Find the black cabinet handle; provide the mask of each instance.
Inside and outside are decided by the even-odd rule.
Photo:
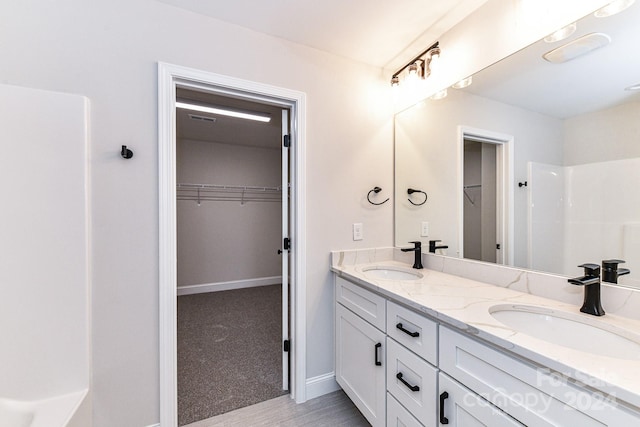
[[[410,389],[411,391],[416,392],[420,390],[420,387],[416,385],[412,385],[407,382],[407,381],[403,379],[403,374],[400,372],[398,372],[396,376],[397,379],[401,381],[404,385]]]
[[[402,323],[398,323],[396,326],[396,328],[410,336],[416,338],[414,337],[418,337],[420,335],[419,332],[412,332],[404,328]]]
[[[377,366],[381,366],[382,364],[379,360],[378,356],[379,354],[378,349],[381,348],[382,344],[381,343],[377,343],[374,347],[374,353],[375,365]]]
[[[440,423],[443,424],[448,424],[449,422],[448,418],[444,416],[444,408],[445,400],[449,397],[448,392],[444,391],[445,392],[441,393],[439,397],[440,401],[440,411],[439,415]]]

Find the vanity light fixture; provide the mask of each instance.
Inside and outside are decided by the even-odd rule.
[[[567,38],[573,34],[577,30],[577,25],[574,21],[574,23],[568,25],[550,34],[544,38],[544,41],[548,43],[553,43]]]
[[[252,112],[231,109],[215,106],[206,106],[183,101],[177,101],[175,105],[178,108],[207,113],[220,115],[237,118],[252,120],[266,123],[271,121],[271,117],[269,115]]]
[[[439,46],[439,42],[436,42],[394,73],[391,79],[391,85],[395,87],[399,85],[399,77],[402,72],[408,69],[408,77],[415,76],[424,79],[432,73],[435,63],[439,57],[441,52]]]
[[[452,88],[459,89],[465,88],[471,85],[473,81],[473,76],[469,76],[452,85]]]
[[[636,0],[616,0],[601,8],[594,12],[594,16],[598,18],[608,17],[616,14],[623,11],[632,5]]]

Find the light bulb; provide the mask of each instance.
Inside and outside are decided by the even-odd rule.
[[[575,32],[577,28],[577,23],[572,23],[550,34],[544,38],[544,42],[551,43],[556,42],[567,38]]]
[[[626,9],[632,5],[636,0],[616,0],[603,7],[595,12],[594,11],[594,16],[600,18],[611,16],[616,14]]]

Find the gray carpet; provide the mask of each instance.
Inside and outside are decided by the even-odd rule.
[[[281,389],[282,376],[281,357],[281,285],[260,287],[183,296],[178,297],[178,425],[185,425],[286,394]]]

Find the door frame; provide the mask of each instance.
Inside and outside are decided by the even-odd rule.
[[[290,301],[290,395],[298,403],[306,402],[306,270],[305,195],[304,191],[306,180],[305,144],[306,128],[306,93],[166,63],[159,62],[158,67],[159,209],[159,361],[160,393],[160,424],[164,427],[177,426],[177,272],[176,183],[176,119],[175,114],[176,90],[177,86],[197,88],[219,94],[226,94],[251,100],[266,102],[291,108],[291,167],[290,234],[292,243],[290,265],[291,278]]]
[[[506,265],[512,265],[514,258],[514,227],[513,220],[514,216],[513,195],[513,151],[514,136],[506,134],[462,125],[458,127],[457,173],[458,245],[460,257],[464,259],[464,195],[463,191],[464,181],[464,139],[469,139],[480,142],[496,144],[496,180],[497,186],[496,190],[497,206],[496,225],[497,239],[501,244],[501,250],[497,252],[496,263]]]

